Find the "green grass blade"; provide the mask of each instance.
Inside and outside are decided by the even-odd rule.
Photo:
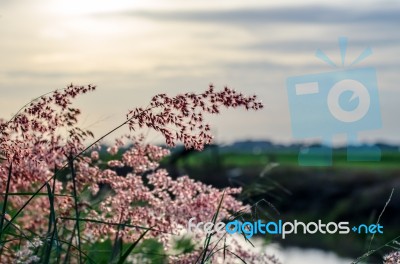
[[[118,225],[118,229],[117,233],[115,237],[114,244],[112,250],[112,252],[110,258],[109,263],[115,263],[118,257],[118,255],[120,259],[122,255],[123,243],[123,241],[121,237],[120,236],[121,227],[124,228],[124,225]],[[120,217],[120,223],[122,219]],[[122,215],[121,216],[122,218]]]
[[[203,250],[199,256],[195,263],[197,263],[201,256],[201,258],[202,258],[200,263],[202,264],[205,263],[208,248],[210,244],[213,233],[209,233],[211,234],[207,234],[204,245],[204,249]],[[223,192],[222,196],[218,205],[217,210],[212,219],[213,226],[215,226],[216,221],[221,208],[224,197],[225,192]]]
[[[118,264],[123,264],[126,260],[127,258],[133,250],[143,238],[151,229],[150,227],[149,229],[148,229],[142,233],[140,237],[129,247],[121,257],[117,263]]]

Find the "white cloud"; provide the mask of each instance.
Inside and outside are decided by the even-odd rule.
[[[82,99],[79,103],[86,109],[89,124],[110,115],[124,117],[127,108],[145,104],[154,93],[165,92],[173,94],[186,91],[198,91],[207,87],[209,82],[214,82],[219,88],[228,85],[250,94],[257,93],[265,104],[267,108],[258,114],[228,112],[219,120],[218,129],[219,138],[230,140],[247,137],[268,137],[279,140],[291,141],[289,119],[285,88],[285,80],[288,76],[333,70],[314,57],[315,50],[320,47],[336,60],[340,60],[336,40],[340,36],[349,36],[348,58],[354,59],[367,45],[373,46],[374,54],[361,65],[376,66],[382,92],[392,93],[382,97],[384,121],[396,123],[393,111],[399,108],[393,98],[400,95],[397,85],[400,64],[394,55],[399,53],[400,34],[397,28],[399,18],[395,16],[400,5],[389,1],[377,7],[377,0],[358,6],[359,2],[332,1],[328,2],[312,1],[302,2],[303,6],[297,6],[298,1],[187,1],[178,0],[164,1],[121,1],[110,6],[111,1],[57,1],[43,0],[35,3],[8,2],[0,4],[0,33],[2,37],[0,44],[0,85],[3,95],[0,99],[0,110],[6,117],[30,99],[49,90],[59,88],[70,82],[83,84],[92,83],[100,85],[99,91]],[[384,126],[383,130],[365,135],[378,139],[385,138],[397,140],[397,135],[392,126]],[[107,121],[98,124],[95,128],[99,133],[113,125]]]

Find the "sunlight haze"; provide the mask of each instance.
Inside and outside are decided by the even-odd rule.
[[[8,118],[27,102],[38,95],[63,87],[72,82],[80,85],[95,84],[99,87],[96,92],[78,99],[77,104],[83,108],[82,122],[99,136],[123,121],[128,110],[137,106],[146,106],[151,97],[158,93],[175,94],[190,91],[199,92],[207,88],[210,82],[221,89],[226,85],[249,95],[256,94],[264,103],[265,107],[262,111],[255,113],[224,111],[221,118],[211,119],[219,141],[226,142],[242,139],[269,139],[281,142],[293,142],[286,89],[286,79],[291,76],[332,71],[336,70],[314,56],[316,49],[324,50],[336,63],[340,61],[338,38],[342,36],[348,37],[349,43],[346,61],[353,61],[367,46],[372,48],[374,54],[359,64],[377,69],[383,127],[379,130],[363,132],[360,137],[366,141],[384,140],[397,143],[398,128],[396,115],[399,111],[398,98],[400,39],[400,4],[395,1],[187,1],[180,0],[162,1],[67,1],[41,0],[36,1],[1,1],[0,6],[0,88],[2,92],[0,99],[1,117]]]

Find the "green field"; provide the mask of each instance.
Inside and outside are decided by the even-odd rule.
[[[400,187],[400,152],[384,151],[380,162],[347,162],[345,151],[335,151],[333,157],[333,166],[321,167],[302,167],[298,165],[298,152],[283,151],[257,154],[235,153],[227,153],[219,152],[217,148],[202,152],[196,152],[178,160],[173,171],[184,174],[206,183],[220,187],[227,186],[243,187],[241,199],[248,203],[252,204],[263,199],[279,211],[279,216],[268,204],[259,210],[265,218],[272,217],[289,220],[296,219],[306,221],[313,221],[319,219],[326,221],[348,221],[355,224],[368,223],[375,223],[386,202],[393,188],[396,188],[393,197],[382,215],[380,221],[385,227],[384,234],[373,238],[372,248],[381,246],[396,237],[400,235]],[[272,238],[285,245],[292,245],[304,247],[316,247],[333,251],[344,256],[354,258],[363,254],[368,248],[370,237],[363,235],[350,235],[346,237],[329,235],[325,236],[310,235],[306,236],[299,235],[282,241],[276,238]],[[278,167],[268,170],[270,163],[278,163]],[[163,162],[163,166],[171,168],[168,159]],[[383,252],[376,253],[376,259],[380,258]],[[371,261],[375,260],[372,255]]]
[[[270,162],[274,162],[279,163],[280,166],[289,167],[299,167],[298,162],[298,152],[286,152],[286,151],[257,154],[229,153],[217,154],[210,152],[201,152],[193,154],[186,159],[180,161],[180,165],[185,164],[192,167],[201,167],[211,162],[220,161],[224,166],[245,167],[262,167],[266,165]],[[377,162],[351,162],[347,161],[347,156],[345,151],[335,151],[333,155],[333,162],[332,166],[335,168],[356,169],[367,169],[390,170],[400,169],[400,152],[383,152],[382,155],[381,160]]]

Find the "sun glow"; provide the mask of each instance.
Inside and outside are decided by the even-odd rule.
[[[158,1],[144,1],[120,0],[116,1],[106,0],[89,0],[77,1],[60,0],[56,1],[52,1],[49,7],[51,10],[64,15],[81,15],[121,11],[153,8],[162,4]]]

